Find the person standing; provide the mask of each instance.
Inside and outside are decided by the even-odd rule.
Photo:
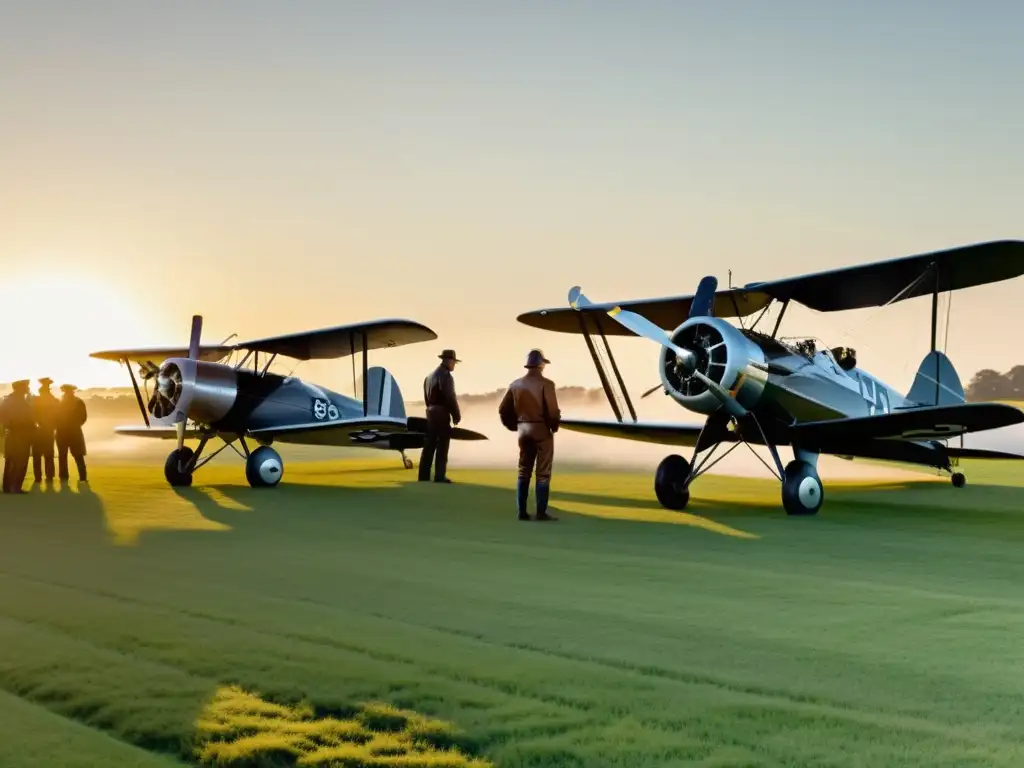
[[[531,520],[527,507],[531,477],[536,465],[536,519],[542,521],[558,520],[547,513],[553,460],[554,434],[559,428],[561,414],[558,406],[554,382],[543,376],[544,367],[550,362],[538,348],[529,352],[525,366],[527,373],[511,383],[499,405],[499,416],[506,429],[518,432],[519,454],[517,488],[518,520]]]
[[[84,458],[86,454],[86,446],[82,427],[87,422],[87,410],[84,402],[74,394],[77,388],[70,384],[65,384],[60,387],[63,394],[57,410],[56,427],[56,440],[58,451],[58,460],[59,478],[63,481],[69,480],[69,471],[67,457],[69,450],[75,461],[80,482],[87,482],[87,468]]]
[[[59,403],[50,388],[53,381],[49,378],[39,379],[40,386],[39,392],[32,402],[36,425],[36,432],[31,449],[35,484],[42,483],[44,467],[46,481],[51,484],[55,476],[54,463],[55,437],[56,420]]]
[[[434,482],[452,483],[447,476],[447,466],[452,424],[458,425],[461,419],[461,415],[452,374],[456,364],[462,361],[456,357],[455,351],[451,349],[442,351],[440,365],[427,376],[424,382],[424,400],[426,408],[427,431],[418,472],[418,481],[426,481],[430,479],[431,465],[434,464]]]
[[[36,426],[29,397],[29,380],[19,380],[12,384],[12,393],[7,396],[0,405],[0,420],[5,431],[4,454],[5,458],[2,489],[4,493],[25,493],[23,486],[28,467],[29,455]]]

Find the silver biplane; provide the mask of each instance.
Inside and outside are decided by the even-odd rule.
[[[274,442],[327,446],[373,448],[399,451],[407,470],[413,466],[405,451],[424,447],[426,419],[407,416],[401,391],[392,374],[382,367],[368,367],[368,351],[437,339],[436,333],[421,324],[404,319],[385,319],[235,343],[201,346],[202,316],[194,316],[189,347],[110,350],[92,353],[92,357],[126,364],[145,425],[117,427],[117,434],[177,440],[164,465],[165,477],[172,486],[190,486],[194,472],[229,446],[245,460],[247,480],[252,487],[275,487],[283,476],[283,459],[271,446]],[[278,355],[300,361],[352,357],[353,390],[362,392],[361,400],[300,379],[268,372]],[[451,437],[456,440],[485,440],[486,436],[466,429],[454,428]],[[362,360],[361,388],[356,381],[355,354],[360,351]],[[202,452],[215,437],[225,444],[205,457]],[[238,351],[246,353],[234,366],[220,362]],[[148,401],[144,399],[131,364],[137,363]],[[195,450],[185,445],[186,438],[199,439]],[[250,451],[247,438],[259,445]]]
[[[590,302],[576,286],[568,294],[569,307],[539,310],[520,315],[518,321],[536,328],[583,335],[616,420],[562,419],[567,430],[694,448],[691,458],[670,454],[656,469],[654,489],[659,502],[668,509],[681,510],[688,504],[690,484],[717,462],[709,462],[720,444],[731,443],[726,454],[741,444],[767,446],[775,466],[765,465],[781,480],[783,508],[791,515],[816,514],[825,496],[816,466],[819,455],[874,459],[933,467],[949,473],[954,487],[963,487],[967,479],[957,470],[960,459],[1022,459],[1020,455],[963,447],[963,434],[1024,423],[1024,412],[1005,403],[966,403],[964,388],[949,358],[936,348],[938,294],[1018,277],[1024,273],[1024,241],[996,241],[785,279],[753,283],[719,292],[716,277],[703,277],[693,295],[600,304]],[[818,349],[814,338],[791,343],[778,337],[779,326],[791,301],[822,313],[880,306],[931,294],[931,348],[921,364],[906,396],[859,367],[854,349],[843,347]],[[662,348],[659,358],[660,384],[643,394],[643,398],[661,389],[684,408],[707,417],[703,425],[639,422],[607,339],[611,335],[633,335],[652,340]],[[772,333],[757,331],[757,326],[774,302],[782,304]],[[794,458],[784,467],[777,447],[791,446]],[[606,366],[594,338],[599,338],[608,361]],[[758,313],[750,327],[743,327],[743,319]],[[960,446],[949,445],[949,439],[960,436]],[[723,318],[738,318],[739,329]]]

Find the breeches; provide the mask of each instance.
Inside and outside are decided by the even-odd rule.
[[[537,483],[550,483],[552,469],[554,443],[552,434],[544,424],[536,423],[520,423],[518,429],[519,460],[518,467],[518,477],[528,481],[536,468]]]

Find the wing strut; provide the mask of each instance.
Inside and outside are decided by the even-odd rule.
[[[362,347],[362,361],[363,393],[362,393],[364,417],[368,416],[368,392],[367,385],[368,367],[367,334],[365,330],[361,333]]]
[[[578,317],[581,331],[587,345],[607,398],[618,422],[623,423],[622,409],[619,403],[619,394],[634,423],[637,421],[636,413],[606,337],[601,326],[599,318],[594,318],[598,333],[601,337],[613,372],[618,386],[618,395],[611,384],[605,367],[586,325],[585,313],[579,312]]]
[[[150,427],[150,423],[140,390],[133,372],[129,358],[125,357],[124,361],[128,369],[133,387],[142,416],[147,427]]]

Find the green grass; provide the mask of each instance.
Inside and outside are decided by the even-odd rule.
[[[515,522],[513,472],[453,471],[459,486],[419,485],[389,457],[384,463],[290,464],[283,486],[271,492],[248,489],[237,464],[202,469],[195,488],[177,493],[165,486],[159,467],[94,467],[92,488],[0,498],[0,765],[43,765],[422,766],[1014,766],[1024,764],[1024,736],[1019,727],[1024,685],[1024,487],[1020,466],[968,466],[969,487],[954,491],[947,482],[827,486],[825,507],[816,519],[788,519],[781,510],[777,483],[709,476],[700,479],[687,514],[667,513],[654,502],[648,474],[557,473],[551,502],[562,521],[548,525]]]

